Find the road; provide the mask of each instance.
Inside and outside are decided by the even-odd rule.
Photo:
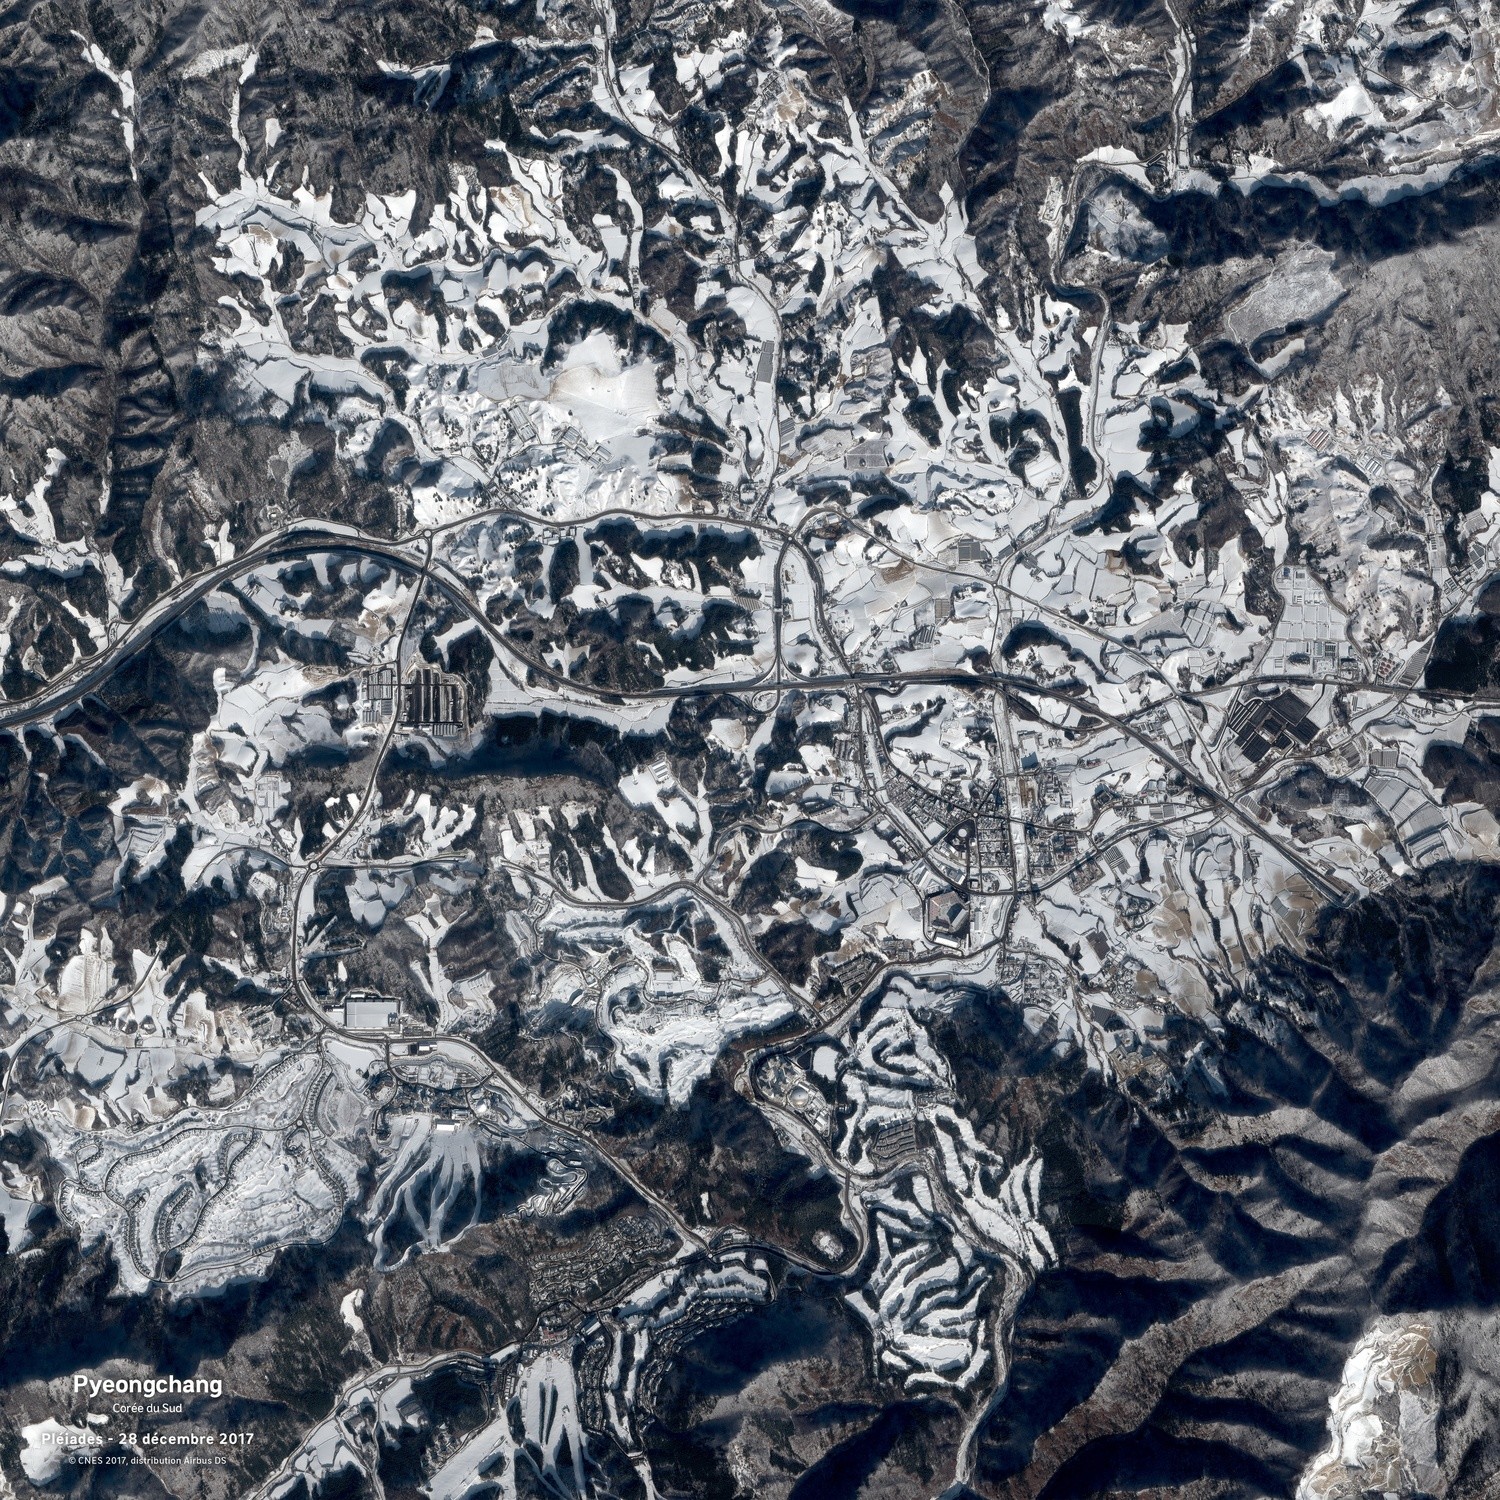
[[[400,713],[393,713],[377,752],[364,793],[344,825],[319,852],[304,864],[293,893],[289,969],[290,992],[318,1032],[342,1036],[353,1042],[369,1043],[369,1036],[329,1022],[314,998],[302,973],[303,906],[324,867],[348,867],[338,861],[339,850],[358,834],[377,795],[381,768],[400,726]],[[664,1215],[684,1244],[706,1251],[707,1244],[668,1202],[642,1182],[634,1171],[590,1133],[551,1118],[544,1104],[485,1052],[464,1038],[446,1037],[444,1045],[464,1050],[482,1074],[498,1084],[527,1114],[586,1146],[590,1152],[604,1159],[639,1195]],[[404,619],[396,650],[396,660],[402,660],[413,619],[432,568],[432,541],[428,538],[423,566]],[[388,1064],[391,1058],[389,1041],[385,1046]]]
[[[1142,745],[1178,776],[1205,809],[1236,821],[1255,839],[1275,849],[1328,900],[1342,900],[1348,891],[1181,755],[1140,728],[1137,722],[1151,708],[1180,697],[1190,701],[1244,686],[1242,682],[1195,695],[1166,693],[1150,705],[1117,715],[1082,691],[1041,683],[1021,674],[984,668],[932,668],[889,673],[857,670],[844,655],[827,619],[827,601],[818,566],[805,540],[827,516],[812,512],[790,533],[760,522],[734,522],[777,541],[772,610],[778,629],[768,664],[754,673],[688,684],[624,690],[594,687],[534,659],[487,617],[465,581],[440,554],[433,530],[391,540],[329,523],[299,522],[275,533],[231,561],[187,578],[159,599],[104,651],[30,698],[0,707],[0,729],[44,721],[101,686],[120,665],[214,590],[253,569],[331,551],[380,560],[413,579],[412,598],[401,630],[404,644],[424,588],[432,588],[474,621],[521,682],[604,705],[702,696],[821,691],[853,692],[863,702],[913,684],[995,695],[997,724],[1011,708],[1048,700]],[[386,728],[366,787],[352,815],[319,855],[290,865],[296,870],[291,968],[293,996],[318,1031],[368,1043],[369,1036],[332,1026],[322,1015],[302,976],[302,906],[320,872],[351,867],[345,852],[375,801],[381,765],[398,732],[394,718]],[[470,1043],[458,1042],[477,1069],[516,1102],[517,1107],[605,1161],[670,1223],[684,1245],[707,1254],[715,1242],[644,1181],[612,1147],[593,1133],[555,1119],[521,1081]],[[814,607],[809,626],[821,641],[829,668],[806,678],[787,671],[781,657],[781,626],[785,613],[782,568],[794,552],[812,580]],[[857,1264],[865,1249],[865,1227],[857,1205],[859,1188],[828,1151],[811,1147],[813,1156],[842,1180],[846,1222],[855,1236],[853,1254],[836,1268],[812,1261],[785,1246],[752,1241],[749,1247],[785,1259],[816,1275],[841,1275]],[[656,903],[689,892],[731,925],[745,950],[778,985],[781,978],[761,959],[738,913],[695,879],[650,892],[641,902]],[[1378,695],[1442,697],[1411,685],[1360,680],[1337,684],[1346,690]],[[660,517],[619,512],[650,528],[703,522],[702,516]],[[746,1085],[770,1113],[780,1108],[757,1094],[754,1052],[745,1062]],[[1306,687],[1323,685],[1310,675],[1283,675],[1264,682]],[[802,1032],[848,1019],[859,1002],[854,996],[840,1018],[811,1018]],[[546,524],[507,505],[492,515]],[[918,832],[914,840],[924,859],[932,856]],[[576,904],[590,904],[554,886],[555,893]],[[20,1051],[11,1050],[6,1089]],[[883,964],[869,982],[876,983],[892,966]],[[1015,774],[1013,752],[1001,762]],[[774,1051],[796,1043],[783,1037]]]
[[[1106,724],[1150,750],[1187,783],[1298,868],[1328,900],[1342,900],[1347,893],[1293,847],[1266,828],[1259,819],[1127,719],[1108,712],[1084,694],[1047,687],[1019,674],[982,670],[943,668],[893,673],[843,671],[808,677],[780,674],[771,668],[747,678],[709,679],[691,684],[634,690],[602,689],[573,678],[531,657],[490,620],[449,565],[435,557],[431,533],[424,532],[409,541],[390,541],[347,528],[302,523],[268,537],[262,545],[231,561],[189,579],[159,600],[121,637],[91,662],[29,699],[17,701],[0,710],[0,729],[43,720],[101,685],[123,660],[226,581],[257,567],[332,550],[380,559],[399,569],[424,576],[454,606],[470,616],[495,647],[527,673],[560,690],[606,704],[786,690],[824,691],[854,688],[880,693],[896,685],[923,684],[972,690],[990,688],[1062,702]],[[661,518],[638,517],[643,523],[661,526]]]

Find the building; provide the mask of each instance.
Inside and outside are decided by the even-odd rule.
[[[928,897],[926,904],[926,912],[929,929],[935,937],[955,941],[959,939],[967,932],[969,924],[969,908],[967,898],[955,890],[947,889]]]
[[[376,1031],[389,1029],[396,1024],[400,1009],[399,1001],[368,991],[352,991],[346,999],[344,1010],[344,1024],[347,1029],[359,1031]]]
[[[398,682],[398,674],[395,665],[380,665],[364,669],[363,677],[363,692],[362,723],[369,727],[390,718],[394,711]]]
[[[425,730],[439,737],[455,737],[467,727],[466,685],[459,679],[432,667],[417,667],[411,672],[402,688],[402,724],[407,727]]]
[[[394,665],[381,665],[365,668],[362,678],[363,698],[362,721],[367,727],[390,720],[400,702],[400,722],[404,727],[423,730],[440,737],[455,737],[468,727],[466,686],[462,679],[431,666],[419,665],[412,668],[403,684]]]
[[[1253,695],[1241,698],[1228,714],[1228,728],[1242,754],[1256,766],[1273,750],[1282,750],[1297,745],[1305,748],[1317,735],[1317,727],[1310,718],[1310,705],[1289,689],[1278,694],[1264,697]]]

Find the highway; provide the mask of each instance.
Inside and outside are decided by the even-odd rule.
[[[109,647],[31,697],[0,706],[0,729],[44,722],[103,686],[119,666],[216,589],[255,569],[327,552],[376,559],[415,581],[400,637],[403,650],[424,589],[431,588],[474,621],[523,686],[608,707],[630,702],[728,695],[829,691],[855,693],[863,703],[910,684],[997,695],[997,707],[1020,706],[1033,717],[1038,699],[1061,705],[1078,721],[1086,717],[1151,751],[1198,800],[1199,808],[1235,821],[1255,839],[1275,849],[1328,901],[1347,900],[1348,890],[1173,749],[1141,729],[1136,721],[1161,702],[1206,695],[1170,694],[1123,715],[1105,709],[1081,689],[1038,682],[1022,674],[986,668],[956,667],[887,672],[859,670],[844,656],[828,622],[820,571],[803,538],[828,515],[812,512],[791,532],[760,523],[624,513],[647,529],[703,524],[750,530],[777,542],[772,613],[776,623],[774,649],[766,666],[752,674],[627,690],[601,688],[573,678],[527,654],[483,609],[440,549],[441,533],[430,529],[395,540],[328,523],[302,522],[286,527],[230,561],[184,579],[156,601]],[[352,815],[318,855],[288,864],[295,872],[290,970],[292,995],[318,1031],[368,1043],[369,1036],[329,1025],[307,987],[302,971],[302,906],[320,873],[382,862],[353,860],[345,853],[375,802],[381,766],[399,730],[394,716],[379,746],[367,785]],[[546,1104],[509,1071],[469,1042],[457,1042],[478,1070],[514,1100],[519,1109],[601,1158],[670,1224],[684,1247],[711,1254],[716,1238],[692,1224],[595,1133],[551,1118]],[[854,1014],[862,996],[895,968],[915,969],[941,955],[920,956],[902,965],[883,964],[837,1017],[817,1017],[759,954],[740,915],[698,878],[679,881],[630,902],[589,902],[539,876],[534,877],[572,904],[620,909],[692,895],[731,927],[743,949],[805,1018],[796,1035],[761,1050],[782,1051],[817,1028],[840,1025]],[[808,1141],[805,1127],[757,1090],[758,1052],[746,1051],[739,1085],[807,1145],[811,1156],[841,1181],[845,1226],[855,1238],[851,1253],[837,1266],[819,1263],[782,1244],[736,1241],[823,1277],[847,1274],[865,1255],[868,1234],[859,1205],[862,1186],[821,1141]],[[835,668],[806,677],[789,672],[781,659],[782,565],[794,550],[813,582],[813,626]],[[1345,690],[1378,695],[1431,694],[1408,683],[1339,682]],[[1309,675],[1264,680],[1299,686],[1322,685]],[[490,515],[547,524],[507,506]],[[922,858],[934,857],[918,832],[907,828]],[[5,1090],[21,1049],[11,1049]],[[1002,762],[1014,768],[1014,746]],[[33,1030],[20,1045],[42,1035]]]
[[[348,528],[319,528],[304,523],[277,534],[256,549],[214,569],[194,576],[154,603],[128,633],[95,658],[31,698],[13,701],[0,710],[0,728],[14,728],[48,718],[103,684],[122,661],[226,581],[268,564],[333,551],[380,559],[401,570],[422,575],[456,607],[468,613],[492,643],[527,674],[564,693],[586,697],[604,704],[778,691],[835,691],[853,688],[879,693],[900,685],[923,684],[973,690],[995,688],[1022,698],[1029,695],[1060,702],[1113,728],[1151,751],[1195,790],[1296,866],[1328,900],[1342,900],[1348,893],[1287,842],[1267,830],[1260,820],[1128,719],[1105,710],[1082,692],[1050,687],[1020,674],[978,669],[939,668],[891,673],[844,671],[804,677],[767,670],[747,678],[704,679],[691,684],[629,690],[599,688],[569,676],[529,656],[485,615],[461,578],[446,563],[432,555],[432,537],[425,531],[407,543],[372,537]],[[1373,690],[1412,691],[1384,684]],[[662,525],[660,519],[639,517],[644,524]],[[413,545],[424,545],[427,554],[414,555]]]

